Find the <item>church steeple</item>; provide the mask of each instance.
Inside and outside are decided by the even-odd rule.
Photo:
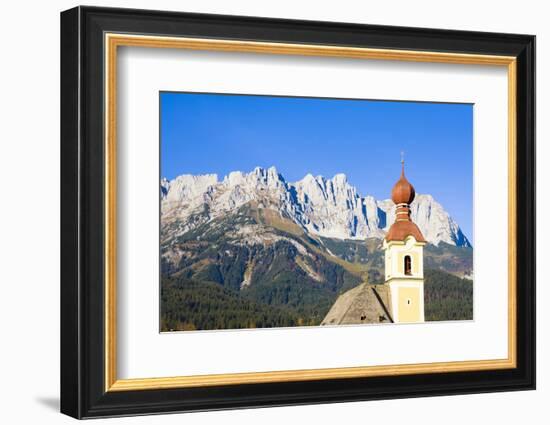
[[[400,177],[393,187],[391,194],[392,200],[395,204],[395,221],[391,226],[382,244],[385,251],[385,272],[386,280],[385,284],[389,286],[393,318],[395,322],[424,322],[423,257],[423,247],[426,242],[418,226],[412,221],[410,204],[415,200],[415,189],[405,176],[404,156],[401,157],[401,173]]]

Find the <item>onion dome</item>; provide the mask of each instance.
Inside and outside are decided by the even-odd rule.
[[[404,162],[402,159],[402,169],[400,178],[394,186],[392,190],[392,199],[396,206],[396,219],[386,234],[386,241],[403,241],[409,236],[413,236],[417,242],[426,242],[418,226],[411,220],[410,213],[410,203],[415,199],[415,191],[413,186],[406,178],[404,172]]]
[[[414,200],[415,196],[415,190],[411,183],[406,179],[404,172],[404,161],[402,161],[402,169],[400,179],[397,181],[392,190],[391,195],[393,201],[396,205],[401,204],[410,204]]]

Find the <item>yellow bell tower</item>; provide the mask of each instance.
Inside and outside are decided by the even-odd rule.
[[[389,287],[392,318],[395,323],[406,322],[424,322],[424,286],[423,263],[423,246],[427,243],[417,225],[410,218],[410,205],[415,196],[415,190],[405,177],[404,168],[404,159],[401,160],[402,168],[400,178],[394,186],[392,192],[392,199],[396,206],[396,219],[390,228],[383,242],[383,247],[385,251],[385,284]]]

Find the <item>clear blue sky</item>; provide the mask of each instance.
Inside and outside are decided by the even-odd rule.
[[[308,173],[329,178],[338,173],[345,173],[350,183],[358,188],[360,195],[371,195],[378,199],[389,198],[391,189],[400,174],[400,152],[405,151],[406,174],[418,193],[430,193],[453,217],[470,240],[472,235],[473,169],[473,106],[469,104],[454,104],[330,99],[161,92],[160,96],[161,144],[161,176],[170,179],[182,174],[217,173],[220,179],[231,171],[250,172],[255,166],[268,167],[274,165],[287,181],[292,182],[301,179]]]

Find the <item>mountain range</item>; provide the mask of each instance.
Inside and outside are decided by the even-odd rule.
[[[355,187],[349,183],[345,174],[338,174],[330,179],[308,174],[301,180],[293,183],[287,182],[274,166],[268,169],[257,167],[251,173],[231,172],[220,181],[216,174],[194,175],[182,175],[170,181],[163,179],[161,183],[161,204],[163,225],[177,221],[184,224],[177,232],[184,232],[236,210],[249,202],[256,202],[260,208],[272,210],[289,219],[310,235],[343,240],[363,240],[369,238],[382,239],[395,219],[395,209],[392,200],[377,200],[370,196],[361,196]],[[456,222],[431,195],[418,194],[411,205],[412,219],[419,227],[427,241],[437,246],[442,242],[453,246],[470,247],[470,243]]]

